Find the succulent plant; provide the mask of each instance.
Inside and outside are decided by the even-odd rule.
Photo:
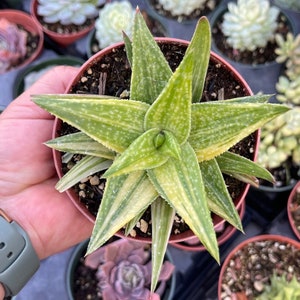
[[[101,295],[104,300],[138,300],[151,299],[155,300],[160,299],[166,287],[166,283],[171,277],[175,267],[170,261],[164,261],[159,278],[160,285],[154,294],[150,292],[151,275],[151,261],[150,248],[148,244],[133,241],[125,239],[119,239],[119,240],[109,243],[101,247],[86,257],[85,261],[85,265],[93,269],[98,270],[96,274]]]
[[[133,23],[135,11],[132,6],[130,2],[125,0],[126,1],[107,3],[104,8],[99,11],[99,16],[96,21],[95,24],[96,31],[95,35],[101,49],[109,46],[115,43],[123,41],[123,36],[122,31],[126,32],[127,36],[131,36],[131,31]]]
[[[97,17],[98,13],[98,6],[106,2],[103,0],[38,0],[37,12],[40,17],[41,15],[46,23],[54,23],[59,22],[63,25],[71,25],[69,24],[81,25],[85,23],[87,19]]]
[[[298,11],[299,9],[300,11],[300,2],[297,0],[276,0],[275,2],[278,4],[282,5],[284,7],[294,10]]]
[[[206,0],[158,0],[158,1],[166,11],[170,11],[174,16],[183,15],[187,15],[187,16],[195,10],[198,9],[203,9],[206,3],[210,1]]]
[[[89,95],[36,95],[32,97],[35,103],[81,131],[46,142],[48,146],[64,152],[85,154],[86,156],[61,179],[56,186],[61,193],[86,176],[82,170],[83,167],[89,173],[107,169],[103,176],[107,182],[87,252],[91,253],[102,245],[119,230],[128,224],[135,224],[146,209],[151,205],[152,239],[152,279],[151,292],[155,289],[172,227],[175,211],[180,215],[214,258],[219,262],[219,251],[211,215],[211,210],[239,229],[242,229],[240,218],[227,189],[221,171],[246,182],[256,183],[256,176],[272,181],[273,179],[269,172],[254,162],[228,151],[233,145],[275,117],[289,110],[285,105],[264,103],[269,99],[269,95],[257,95],[222,101],[200,102],[203,90],[210,57],[210,27],[206,16],[200,19],[181,63],[173,73],[167,61],[146,25],[141,13],[136,11],[131,41],[125,34],[125,49],[132,69],[129,99],[122,99],[109,96]],[[93,150],[87,153],[88,148]]]
[[[18,64],[18,63],[26,54],[27,48],[26,50],[27,34],[25,30],[19,29],[17,25],[10,22],[4,18],[0,18],[0,74],[6,72],[12,67]]]
[[[224,15],[224,19],[222,23],[222,30],[228,44],[234,49],[242,51],[248,50],[252,51],[258,48],[266,46],[268,42],[273,40],[275,31],[278,26],[277,20],[279,13],[279,9],[274,6],[270,6],[269,0],[238,0],[237,3],[231,2],[228,3],[228,11]]]
[[[283,165],[288,159],[292,159],[293,163],[300,165],[300,108],[295,107],[288,112],[274,119],[263,126],[261,130],[261,142],[259,148],[258,162],[263,166],[269,169],[277,168]]]
[[[294,275],[290,281],[286,280],[287,275],[285,273],[281,276],[274,274],[271,279],[271,283],[270,285],[266,285],[264,291],[260,296],[256,297],[256,300],[284,300],[282,299],[296,300],[300,299],[300,283],[296,278]]]

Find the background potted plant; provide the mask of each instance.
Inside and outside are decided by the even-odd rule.
[[[113,97],[88,95],[37,95],[32,98],[37,104],[71,125],[77,127],[81,132],[61,137],[47,144],[62,151],[81,153],[83,139],[91,145],[93,154],[84,158],[61,179],[57,186],[57,190],[64,191],[86,176],[81,167],[89,169],[89,173],[104,170],[103,177],[107,179],[90,244],[87,253],[93,252],[120,229],[127,225],[127,233],[151,204],[152,240],[152,280],[151,291],[155,289],[159,273],[172,228],[175,212],[178,213],[215,259],[219,260],[218,247],[210,212],[214,212],[241,230],[241,222],[225,184],[221,171],[245,181],[254,183],[257,176],[272,180],[269,173],[257,164],[236,154],[226,151],[232,146],[271,119],[287,111],[287,107],[274,104],[266,104],[267,96],[253,96],[224,101],[195,103],[201,99],[210,58],[210,31],[208,19],[202,18],[199,22],[192,40],[186,50],[183,60],[173,74],[167,61],[147,27],[141,15],[137,12],[133,29],[132,42],[125,36],[125,47],[132,70],[130,86],[130,98],[125,100]],[[87,81],[92,71],[91,62],[95,64],[97,60],[93,57],[84,66],[87,76],[75,78],[68,92],[72,91],[74,84]],[[114,54],[120,52],[124,54],[124,45],[120,44],[110,48]],[[102,75],[105,82],[101,82],[100,92],[105,91],[103,84],[108,80],[108,74]],[[121,97],[128,96],[128,91],[123,90]],[[216,126],[223,129],[221,134],[216,130]],[[251,117],[245,118],[246,111]],[[88,168],[86,162],[92,163]],[[100,157],[95,156],[97,151]]]
[[[21,11],[5,9],[6,10],[0,10],[0,40],[1,44],[0,51],[0,75],[13,69],[22,67],[32,62],[42,51],[44,38],[43,37],[43,33],[39,28],[35,21],[26,13]]]
[[[158,287],[154,294],[150,292],[151,272],[151,256],[150,245],[126,239],[120,239],[112,238],[114,239],[86,257],[84,257],[88,245],[88,241],[82,243],[77,246],[69,262],[67,273],[67,288],[70,299],[117,299],[123,300],[148,299],[151,294],[152,299],[172,300],[175,288],[175,278],[174,267],[171,254],[167,251],[161,274],[160,274]]]
[[[291,281],[295,277],[299,282],[300,278],[299,260],[300,258],[300,244],[293,239],[279,235],[259,235],[245,240],[232,249],[226,258],[223,264],[220,272],[218,288],[218,296],[220,300],[229,298],[232,299],[261,299],[255,298],[267,291],[273,276],[280,277],[285,277],[287,281]],[[290,299],[288,298],[280,298],[283,299]]]
[[[85,36],[93,28],[95,20],[98,14],[98,9],[105,4],[106,0],[75,0],[77,1],[69,0],[65,1],[59,0],[32,0],[31,5],[31,13],[36,20],[40,25],[45,34],[61,46],[65,47],[71,44],[77,40]]]
[[[277,7],[271,4],[269,0],[239,0],[236,2],[231,2],[215,11],[211,19],[212,27],[212,38],[213,40],[212,49],[230,61],[231,64],[238,69],[243,76],[249,76],[250,71],[254,73],[249,84],[254,92],[273,93],[274,91],[273,86],[269,91],[261,79],[268,75],[268,80],[274,82],[274,87],[280,73],[281,65],[275,61],[277,56],[275,52],[277,45],[275,38],[275,34],[280,34],[285,38],[288,32],[294,33],[294,28],[288,16]]]

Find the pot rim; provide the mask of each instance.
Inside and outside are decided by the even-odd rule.
[[[294,197],[298,191],[300,194],[300,181],[298,181],[293,188],[288,198],[287,205],[287,211],[288,215],[289,223],[293,231],[293,232],[298,239],[299,241],[300,239],[300,233],[298,229],[296,228],[292,214],[292,210],[291,209]]]

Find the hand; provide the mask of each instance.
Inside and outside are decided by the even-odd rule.
[[[54,186],[58,180],[53,162],[51,149],[42,144],[51,138],[54,117],[35,105],[30,99],[30,95],[34,94],[59,93],[64,93],[70,80],[76,75],[77,69],[72,67],[60,66],[52,69],[48,72],[30,88],[11,103],[0,116],[0,207],[28,233],[35,249],[41,259],[66,249],[89,237],[92,230],[93,224],[84,217],[72,203],[65,193],[59,193]]]

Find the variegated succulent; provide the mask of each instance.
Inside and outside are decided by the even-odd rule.
[[[91,152],[66,174],[57,184],[57,189],[62,192],[87,175],[82,173],[82,168],[96,171],[107,169],[103,176],[107,179],[105,189],[88,249],[88,253],[93,252],[125,225],[129,228],[138,221],[142,213],[151,205],[152,231],[152,292],[156,286],[172,226],[175,212],[179,214],[215,259],[219,262],[219,250],[210,212],[216,213],[242,231],[241,221],[224,182],[222,172],[248,182],[255,182],[256,177],[272,180],[271,174],[257,164],[236,154],[228,152],[229,148],[273,118],[289,110],[285,105],[267,104],[268,95],[251,96],[222,101],[200,102],[203,90],[210,57],[210,28],[208,20],[204,17],[199,20],[194,34],[181,63],[173,73],[167,61],[150,32],[141,14],[136,12],[131,40],[125,36],[125,48],[132,69],[130,91],[130,98],[126,100],[107,96],[85,95],[33,95],[34,102],[54,115],[80,130],[80,132],[52,140],[46,144],[61,151],[87,154],[88,142]]]
[[[160,3],[165,10],[169,11],[175,16],[181,15],[185,15],[187,16],[195,10],[198,9],[203,9],[204,5],[209,1],[207,0],[159,0],[158,2]]]
[[[275,31],[278,26],[277,22],[277,18],[279,14],[279,8],[270,5],[269,0],[238,0],[237,3],[231,2],[228,3],[228,11],[224,15],[224,20],[222,24],[222,30],[226,38],[226,40],[231,47],[242,51],[247,50],[252,51],[260,47],[265,47],[269,41],[273,41]]]

